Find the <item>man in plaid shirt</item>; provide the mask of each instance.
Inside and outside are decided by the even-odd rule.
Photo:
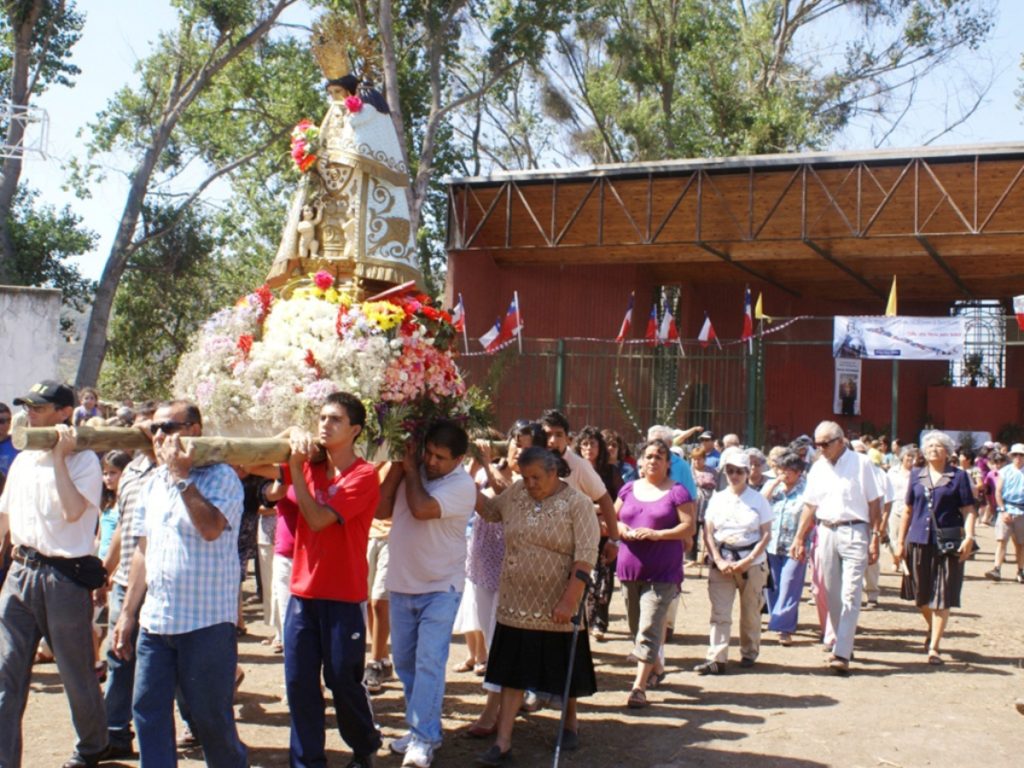
[[[173,401],[159,405],[151,425],[158,465],[138,498],[131,533],[138,537],[123,608],[112,639],[115,653],[123,659],[131,656],[135,617],[140,605],[133,711],[138,732],[139,751],[143,764],[174,765],[176,758],[173,707],[176,687],[181,690],[195,733],[203,747],[207,764],[226,768],[247,766],[247,751],[238,738],[232,706],[237,655],[236,633],[238,574],[237,543],[244,491],[233,469],[224,463],[195,468],[192,449],[185,450],[180,437],[201,435],[201,417],[197,407],[186,401]]]

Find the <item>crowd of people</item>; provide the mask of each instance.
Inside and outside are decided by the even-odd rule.
[[[550,705],[563,710],[556,749],[579,748],[578,701],[599,689],[590,644],[604,642],[610,630],[609,602],[620,585],[635,674],[621,705],[641,710],[665,678],[665,646],[672,636],[685,568],[708,564],[708,650],[694,673],[717,676],[729,671],[734,604],[739,601],[739,669],[756,666],[765,630],[784,647],[792,644],[807,581],[830,671],[850,675],[861,609],[879,609],[881,567],[902,573],[901,598],[914,603],[926,625],[921,658],[937,668],[945,663],[941,645],[951,609],[959,608],[965,561],[974,556],[976,525],[994,525],[999,548],[988,579],[999,580],[1012,541],[1018,582],[1024,583],[1024,444],[986,444],[975,456],[938,430],[922,435],[920,446],[846,434],[836,422],[822,420],[813,433],[764,452],[697,427],[682,430],[656,424],[635,448],[615,432],[587,425],[574,432],[564,414],[555,410],[517,421],[505,435],[469,435],[456,421],[436,420],[396,460],[373,464],[360,457],[359,441],[368,413],[358,398],[345,392],[328,395],[313,433],[295,426],[288,434],[290,458],[283,466],[199,465],[186,438],[203,435],[202,413],[189,401],[144,403],[103,419],[98,393],[44,380],[14,402],[30,427],[52,427],[58,437],[52,450],[15,451],[10,440],[12,409],[0,403],[0,528],[4,535],[4,581],[0,597],[0,766],[21,765],[23,715],[33,663],[52,653],[62,679],[78,740],[65,768],[86,768],[139,753],[145,766],[175,765],[179,747],[197,746],[210,766],[246,766],[249,758],[236,726],[232,703],[243,674],[237,662],[242,620],[241,585],[253,560],[272,653],[280,653],[291,723],[289,751],[292,766],[326,766],[324,685],[331,691],[339,733],[353,753],[349,768],[370,767],[383,744],[370,699],[396,675],[404,693],[406,732],[387,746],[407,766],[429,767],[443,743],[442,708],[453,637],[465,635],[466,657],[452,669],[481,677],[487,701],[466,735],[494,741],[476,757],[477,765],[498,766],[510,760],[516,715]],[[134,424],[151,438],[151,448],[134,453],[76,451],[74,424]],[[175,707],[186,731],[175,731]]]

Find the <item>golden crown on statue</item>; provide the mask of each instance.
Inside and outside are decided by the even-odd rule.
[[[378,48],[355,18],[351,18],[339,13],[330,13],[324,15],[313,24],[311,44],[312,52],[320,68],[328,80],[337,79],[349,73],[357,73],[362,79],[379,83],[380,66]]]

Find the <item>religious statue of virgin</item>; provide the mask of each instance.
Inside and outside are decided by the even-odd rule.
[[[302,142],[304,178],[292,202],[279,247],[267,280],[269,287],[284,287],[318,270],[329,271],[358,298],[412,280],[420,284],[422,276],[418,268],[414,234],[411,230],[408,199],[409,175],[388,104],[367,73],[353,72],[350,32],[336,17],[327,17],[314,26],[312,50],[326,78],[330,104],[313,142]]]

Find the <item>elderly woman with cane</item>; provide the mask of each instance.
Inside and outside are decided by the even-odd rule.
[[[970,476],[949,462],[955,451],[952,441],[944,432],[933,431],[926,434],[921,442],[926,465],[912,471],[906,499],[908,510],[902,517],[896,550],[897,556],[906,559],[908,570],[903,579],[901,597],[915,602],[929,627],[925,645],[930,665],[944,664],[940,651],[940,643],[948,620],[950,608],[959,607],[965,562],[973,552],[976,510]]]
[[[522,478],[493,500],[478,493],[478,511],[485,520],[504,523],[506,547],[499,587],[497,622],[488,660],[486,682],[502,686],[496,743],[476,759],[479,766],[503,766],[510,758],[513,723],[527,688],[562,696],[568,671],[570,675],[563,731],[557,736],[562,749],[571,750],[578,746],[576,698],[596,693],[596,680],[586,632],[573,632],[572,618],[576,615],[597,550],[600,529],[590,501],[559,478],[568,469],[560,458],[542,447],[524,449],[518,458]]]

